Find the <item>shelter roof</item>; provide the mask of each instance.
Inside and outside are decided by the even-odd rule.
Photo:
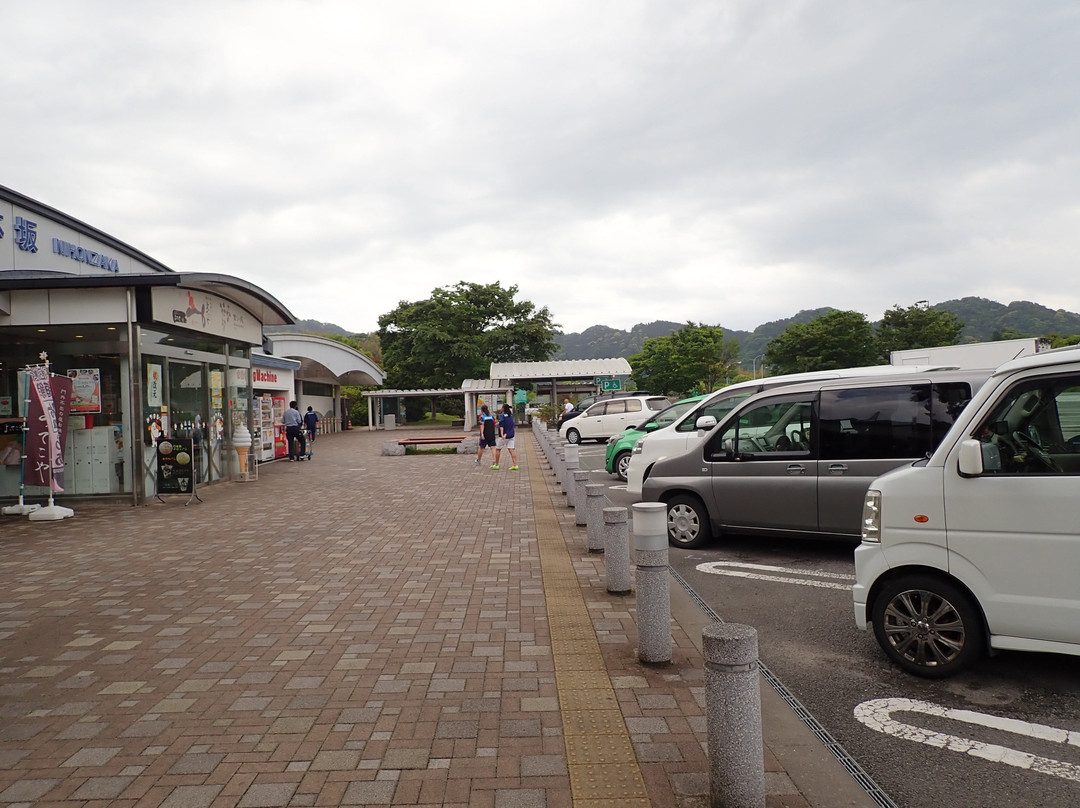
[[[534,362],[491,363],[490,374],[493,379],[502,379],[512,381],[540,381],[580,379],[592,380],[595,376],[627,376],[633,371],[625,358],[618,357],[603,359],[561,360]]]

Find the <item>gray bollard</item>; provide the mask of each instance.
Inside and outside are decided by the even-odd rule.
[[[586,500],[586,487],[590,474],[588,470],[574,470],[572,477],[572,482],[573,502],[571,503],[575,510],[575,525],[584,527],[587,523]]]
[[[563,465],[561,483],[563,488],[563,492],[567,497],[566,505],[569,507],[574,507],[574,473],[579,469],[579,454],[577,445],[568,444],[563,449],[565,459]]]
[[[604,558],[606,573],[606,589],[610,594],[628,594],[631,590],[629,539],[627,512],[625,507],[608,507],[603,509],[603,534]]]
[[[585,509],[587,532],[587,548],[590,553],[604,553],[603,532],[604,485],[599,483],[590,483],[585,485]]]
[[[666,663],[672,660],[671,610],[668,566],[667,507],[663,502],[633,503],[633,525],[636,571],[638,639],[638,659],[647,663]]]
[[[764,772],[757,635],[755,629],[747,625],[714,623],[706,626],[702,632],[705,663],[705,687],[708,751],[710,774],[710,805],[714,808],[761,808],[765,807]]]

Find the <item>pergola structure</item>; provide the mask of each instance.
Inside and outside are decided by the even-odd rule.
[[[475,411],[478,399],[485,394],[506,396],[506,401],[512,401],[514,389],[524,384],[546,385],[550,391],[552,404],[557,406],[559,386],[577,391],[583,384],[598,392],[601,385],[597,379],[624,379],[630,375],[631,367],[625,358],[565,360],[533,362],[491,363],[490,378],[483,380],[465,379],[459,389],[422,389],[365,391],[364,396],[368,398],[368,428],[372,430],[382,428],[395,428],[396,418],[389,424],[383,415],[383,407],[379,405],[377,418],[372,403],[388,398],[417,397],[464,396],[466,417],[464,427],[466,433],[475,426],[468,414]]]

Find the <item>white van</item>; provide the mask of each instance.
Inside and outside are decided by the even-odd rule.
[[[627,471],[627,492],[640,499],[644,482],[656,461],[685,453],[693,443],[701,438],[739,404],[754,394],[779,386],[823,380],[882,375],[907,374],[938,370],[955,369],[955,366],[905,366],[881,365],[772,376],[729,385],[715,392],[670,425],[642,437],[633,448]]]
[[[884,475],[871,484],[864,504],[862,542],[855,553],[857,582],[853,588],[855,620],[860,629],[872,628],[885,654],[905,671],[933,679],[954,674],[979,658],[985,650],[1008,649],[1080,655],[1080,348],[1049,351],[1011,361],[999,367],[975,396],[930,458]]]

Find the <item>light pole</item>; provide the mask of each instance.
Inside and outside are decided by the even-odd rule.
[[[753,378],[756,379],[757,377],[757,364],[758,360],[763,360],[764,354],[756,356],[752,361],[752,370]],[[762,376],[764,371],[764,366],[762,361]]]

